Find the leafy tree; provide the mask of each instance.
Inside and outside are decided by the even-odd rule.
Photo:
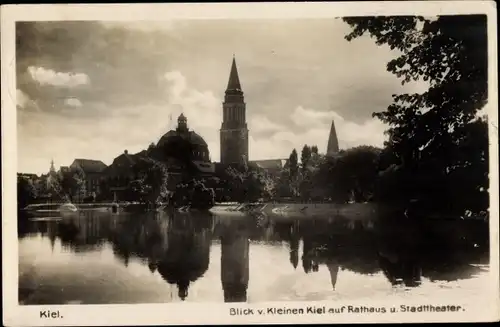
[[[165,201],[168,195],[168,171],[166,166],[161,162],[148,157],[144,157],[139,159],[137,163],[134,165],[134,169],[138,172],[139,178],[130,182],[129,185],[129,189],[137,200],[153,202],[160,201]]]
[[[290,189],[293,196],[297,196],[299,194],[298,185],[298,178],[299,170],[298,159],[298,155],[296,149],[293,149],[289,157],[288,164],[288,169],[287,169],[289,174],[288,178],[289,188]]]
[[[255,202],[262,198],[268,199],[274,197],[276,188],[275,181],[271,178],[263,171],[259,169],[249,167],[248,170],[241,170],[231,167],[226,170],[228,185],[228,189],[230,190],[232,199],[239,202]]]
[[[68,171],[62,172],[58,175],[57,181],[58,185],[57,186],[58,191],[66,200],[75,201],[74,196],[77,196],[77,200],[81,200],[85,197],[86,191],[85,174],[81,168],[77,167]]]
[[[296,149],[293,149],[289,157],[289,162],[288,160],[289,168],[290,180],[294,180],[297,176],[299,168],[298,165],[298,155]]]
[[[378,175],[379,157],[381,150],[377,148],[369,146],[361,146],[343,151],[340,156],[336,159],[333,171],[334,186],[346,194],[353,197],[354,202],[364,202],[370,200],[374,193],[377,181]]]
[[[311,158],[312,153],[311,149],[308,145],[304,145],[304,146],[301,153],[301,162],[302,174],[305,174],[306,171],[310,160]]]
[[[317,156],[318,152],[318,147],[315,145],[314,144],[311,148],[311,152],[312,154],[316,154]]]
[[[214,206],[215,200],[215,194],[213,188],[207,188],[203,182],[199,181],[195,181],[193,187],[191,198],[191,204],[194,208],[203,209],[208,209]]]
[[[17,176],[17,196],[18,208],[20,209],[25,207],[29,204],[33,202],[37,197],[37,191],[32,180],[28,178],[21,176]]]
[[[411,81],[424,80],[430,87],[423,93],[393,95],[394,103],[385,110],[373,114],[389,125],[387,150],[394,159],[393,165],[383,176],[381,185],[394,184],[394,199],[400,194],[398,202],[413,199],[437,203],[435,196],[439,195],[443,207],[449,207],[455,201],[452,211],[464,211],[471,203],[466,195],[455,192],[457,184],[467,183],[463,176],[473,173],[474,189],[487,189],[488,180],[485,176],[487,157],[487,124],[477,120],[478,111],[487,104],[487,33],[485,15],[455,15],[451,16],[440,16],[435,19],[411,16],[379,17],[350,17],[343,20],[354,29],[345,37],[349,41],[368,33],[378,45],[387,45],[392,49],[398,51],[399,55],[388,63],[387,70],[401,78],[403,84]],[[391,192],[384,190],[386,196]],[[477,137],[470,138],[471,133]]]

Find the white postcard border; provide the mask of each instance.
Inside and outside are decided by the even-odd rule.
[[[9,326],[32,325],[44,326],[57,325],[65,326],[98,325],[198,324],[309,323],[433,322],[457,321],[466,322],[490,321],[499,319],[499,271],[498,186],[498,126],[496,5],[494,1],[428,1],[414,2],[401,1],[395,2],[305,3],[251,3],[217,4],[124,4],[102,5],[10,5],[1,7],[2,81],[2,191],[3,308],[4,324]],[[429,298],[412,298],[402,304],[400,298],[367,299],[358,301],[320,302],[286,302],[229,304],[209,303],[193,303],[114,305],[72,305],[22,306],[18,304],[18,258],[16,216],[16,174],[17,170],[16,127],[15,21],[79,20],[148,21],[175,19],[267,19],[328,18],[345,16],[394,15],[412,15],[433,16],[445,14],[488,14],[489,70],[489,101],[487,108],[490,126],[490,202],[491,290],[481,303],[466,303],[465,299],[450,299],[449,303]],[[381,306],[390,307],[401,304],[412,305],[463,305],[467,310],[453,313],[374,314],[338,315],[262,315],[230,316],[229,308],[263,309],[272,308],[306,308],[311,306],[337,308],[348,305]],[[40,318],[40,310],[60,311],[63,317],[56,320]]]

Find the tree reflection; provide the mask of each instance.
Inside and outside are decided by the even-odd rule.
[[[52,248],[60,241],[63,251],[79,252],[96,251],[106,242],[116,256],[126,267],[133,260],[138,261],[152,273],[157,273],[168,283],[177,286],[179,299],[185,300],[188,295],[189,287],[209,270],[211,242],[221,241],[221,281],[225,302],[246,302],[250,277],[249,262],[250,246],[266,247],[271,246],[280,248],[297,274],[303,271],[314,279],[314,273],[324,269],[328,269],[332,289],[335,291],[340,272],[346,270],[359,274],[368,275],[381,272],[392,286],[418,287],[424,278],[431,281],[449,281],[470,278],[483,270],[476,265],[489,264],[488,226],[486,222],[413,220],[402,216],[373,217],[373,219],[349,219],[341,216],[329,217],[305,217],[298,218],[237,215],[214,216],[204,213],[150,213],[126,215],[112,215],[84,210],[80,215],[58,221],[36,221],[18,220],[18,238],[41,235],[49,240]],[[271,266],[268,274],[274,274]]]

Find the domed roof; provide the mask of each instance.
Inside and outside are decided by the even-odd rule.
[[[192,131],[190,133],[190,139],[191,143],[195,144],[197,145],[208,146],[204,139],[198,134]]]
[[[191,143],[191,144],[205,147],[209,147],[208,146],[204,139],[198,134],[192,131],[187,132],[189,133],[183,134],[185,133],[180,133],[174,130],[170,130],[170,131],[163,135],[160,139],[157,144],[158,147],[161,147],[168,143],[172,141],[177,140],[180,138],[185,139]]]

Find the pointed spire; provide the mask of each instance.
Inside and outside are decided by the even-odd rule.
[[[234,54],[233,53],[233,57],[231,69],[228,83],[227,88],[227,90],[241,90],[241,87],[237,69],[235,58]]]
[[[55,172],[55,168],[53,158],[51,161],[50,172]]]
[[[332,120],[332,121],[329,138],[328,140],[327,151],[327,155],[330,156],[334,155],[339,152],[339,147],[337,135],[334,120]]]

